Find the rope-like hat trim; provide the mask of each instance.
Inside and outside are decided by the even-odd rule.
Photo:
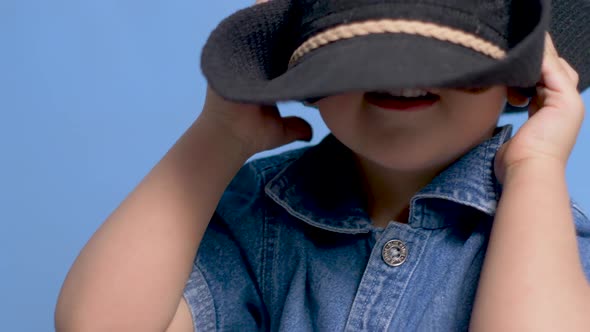
[[[289,62],[289,65],[293,64],[304,55],[311,51],[336,41],[372,34],[395,33],[402,33],[422,36],[448,42],[466,47],[495,59],[501,59],[505,57],[506,53],[503,49],[492,43],[472,34],[456,29],[427,22],[407,20],[385,19],[380,19],[341,25],[331,28],[311,37],[295,50]]]

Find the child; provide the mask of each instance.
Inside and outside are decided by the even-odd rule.
[[[204,108],[197,120],[87,243],[67,276],[55,311],[58,331],[211,331],[215,330],[424,331],[542,331],[547,330],[586,331],[590,325],[590,221],[576,205],[570,203],[565,180],[565,166],[583,119],[584,107],[576,86],[587,87],[588,68],[579,52],[588,49],[587,38],[567,55],[580,74],[557,54],[550,37],[545,37],[548,21],[548,1],[444,1],[400,3],[396,1],[302,1],[276,0],[236,13],[213,33],[203,54],[204,71],[210,83]],[[318,145],[243,164],[254,153],[312,137],[309,125],[299,118],[281,118],[272,103],[288,99],[313,101],[332,133]],[[529,100],[517,88],[535,87],[536,95],[530,98],[529,119],[511,139],[511,126],[495,128],[506,102],[519,107]],[[559,16],[570,26],[553,28],[558,45],[566,43],[568,34],[588,36],[573,28],[575,21]],[[576,6],[574,1],[558,1],[553,12],[587,15],[589,6]]]

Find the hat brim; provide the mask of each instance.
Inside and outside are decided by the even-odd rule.
[[[264,104],[294,100],[299,101],[351,91],[373,91],[393,88],[432,87],[477,87],[501,84],[516,87],[533,87],[539,79],[543,50],[544,33],[547,26],[547,9],[543,10],[528,33],[508,51],[505,58],[497,60],[462,46],[426,37],[406,34],[378,34],[352,38],[328,44],[304,56],[293,68],[288,68],[289,57],[298,45],[292,45],[292,18],[289,14],[289,2],[276,0],[240,11],[224,21],[212,34],[203,51],[201,68],[211,87],[223,97],[233,101]],[[530,12],[527,20],[531,21]]]

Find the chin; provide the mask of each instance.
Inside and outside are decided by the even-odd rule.
[[[392,171],[403,172],[430,171],[441,171],[456,160],[460,158],[463,154],[463,150],[456,150],[443,149],[433,146],[429,148],[424,148],[425,145],[420,146],[406,146],[395,149],[395,146],[384,147],[381,149],[370,149],[363,151],[357,150],[355,152],[359,157],[379,166]]]
[[[407,156],[403,158],[376,159],[372,161],[385,168],[393,171],[404,172],[431,171],[436,170],[441,171],[461,156],[438,155],[434,156],[420,155],[415,155]]]

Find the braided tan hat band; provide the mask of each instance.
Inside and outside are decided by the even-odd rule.
[[[402,33],[416,35],[440,40],[463,46],[498,60],[504,58],[506,53],[503,49],[475,35],[459,30],[431,23],[419,21],[385,19],[352,23],[344,25],[340,25],[324,31],[310,38],[297,48],[291,57],[288,65],[292,65],[304,55],[311,51],[336,41],[372,34],[395,33]]]

